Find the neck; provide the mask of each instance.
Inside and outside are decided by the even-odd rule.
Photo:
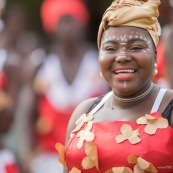
[[[78,60],[78,57],[83,57],[83,55],[87,48],[86,45],[80,44],[82,45],[67,45],[57,44],[59,45],[55,44],[53,48],[58,55],[64,58],[65,58],[69,59],[68,58],[72,59],[72,56],[74,60],[75,59],[77,58]]]
[[[113,107],[113,103],[117,105],[123,104],[124,105],[135,105],[139,103],[139,102],[143,100],[148,96],[149,96],[152,90],[154,85],[153,84],[152,82],[149,87],[141,94],[134,97],[128,98],[123,98],[119,97],[113,92],[112,102],[111,105],[112,109],[114,109]]]

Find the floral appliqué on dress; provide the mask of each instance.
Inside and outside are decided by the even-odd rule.
[[[92,121],[94,117],[90,115],[83,114],[76,122],[76,126],[72,133],[79,131],[76,136],[80,139],[79,140],[77,144],[77,148],[80,150],[84,143],[84,141],[86,141],[85,148],[86,157],[84,157],[81,163],[81,166],[85,169],[90,169],[94,167],[96,167],[98,171],[99,169],[99,164],[98,159],[97,146],[92,141],[94,140],[95,136],[91,131],[93,125]],[[126,167],[115,167],[111,168],[104,173],[143,173],[146,171],[153,173],[157,173],[157,169],[155,168],[153,164],[147,161],[141,157],[136,155],[130,155],[127,159],[130,164],[135,164],[134,168],[132,171],[130,168]],[[168,127],[168,123],[167,119],[163,118],[158,118],[151,115],[146,114],[146,115],[137,119],[136,123],[139,125],[147,125],[144,129],[145,133],[150,134],[148,135],[153,135],[156,133],[157,129],[163,129]],[[115,139],[117,143],[121,143],[126,140],[127,140],[133,145],[138,143],[141,141],[139,131],[139,129],[137,129],[133,130],[131,126],[127,124],[122,124],[120,131],[123,134],[116,135]],[[57,143],[56,146],[57,151],[58,149],[59,155],[59,160],[64,166],[65,164],[65,147],[61,144]],[[77,168],[73,167],[69,173],[81,173],[82,170],[80,170]],[[85,123],[85,128],[81,129],[82,128]]]

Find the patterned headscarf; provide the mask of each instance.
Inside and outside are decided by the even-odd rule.
[[[107,29],[108,26],[130,26],[139,27],[147,30],[150,34],[152,38],[155,45],[156,47],[159,41],[160,30],[160,26],[157,19],[159,15],[158,7],[160,4],[160,0],[114,0],[111,5],[105,12],[102,19],[99,29],[98,34],[98,47],[100,48],[101,39],[103,31]]]

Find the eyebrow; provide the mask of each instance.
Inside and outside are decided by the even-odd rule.
[[[130,42],[141,41],[146,43],[147,41],[143,39],[139,38],[131,38],[127,41]],[[147,38],[146,37],[146,39],[147,39]]]
[[[119,43],[114,39],[110,39],[112,40],[107,40],[103,42],[102,43],[102,44],[113,43]]]
[[[129,40],[128,38],[128,42],[127,40],[128,44],[130,41],[130,43],[133,42],[137,41],[141,41],[145,43],[146,43],[148,42],[143,39],[139,38],[130,38]],[[110,39],[105,41],[101,44],[112,43],[117,43],[119,42],[115,39]],[[122,43],[126,43],[126,42],[122,42]]]

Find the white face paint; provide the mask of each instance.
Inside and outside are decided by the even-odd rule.
[[[122,42],[126,40],[127,42],[126,35],[122,36],[120,34],[120,39]]]
[[[108,41],[109,40],[121,41],[120,44],[123,45],[127,44],[127,42],[133,39],[138,39],[138,38],[148,43],[150,49],[152,46],[152,44],[149,38],[148,37],[147,38],[145,34],[138,32],[131,31],[129,35],[127,34],[115,36],[114,34],[111,36],[107,36],[106,34],[102,41],[103,43]]]
[[[125,58],[126,56],[126,51],[125,53],[127,43],[126,42],[123,42],[119,44],[123,47],[122,48],[119,53],[119,54],[116,55],[121,58]]]
[[[152,45],[151,40],[147,37],[146,36],[146,35],[140,32],[136,32],[132,31],[128,34],[119,35],[115,35],[113,32],[111,35],[108,35],[106,34],[102,41],[102,42],[106,42],[111,40],[112,41],[118,41],[121,46],[121,48],[117,55],[117,57],[122,58],[126,58],[126,49],[128,41],[135,39],[140,39],[144,41],[145,42],[147,42],[149,48],[148,48],[144,50],[141,50],[145,53],[149,52],[150,50],[151,52]],[[104,51],[100,51],[100,58],[101,60],[103,56],[104,58],[105,53]]]
[[[99,55],[99,56],[101,60],[103,56],[104,57],[106,53],[107,52],[101,51],[100,50]]]
[[[125,81],[123,81],[123,87],[124,89],[127,88],[127,82]]]

